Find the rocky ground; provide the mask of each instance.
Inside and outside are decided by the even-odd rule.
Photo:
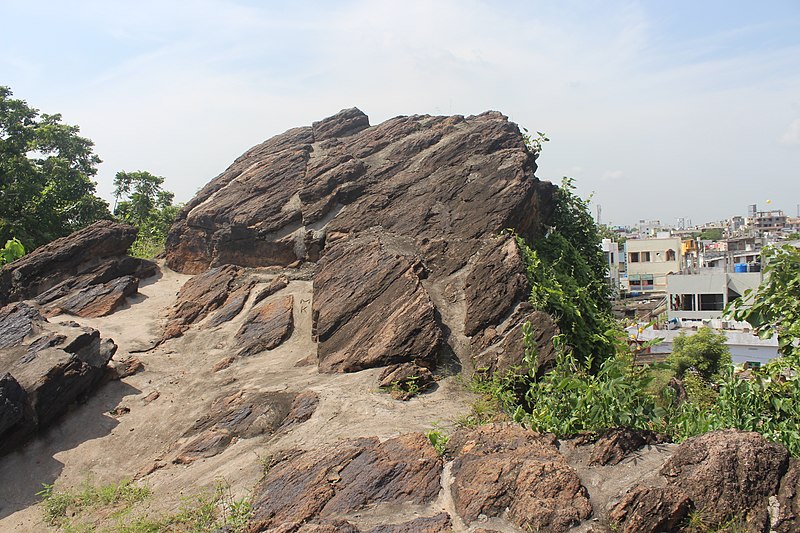
[[[783,448],[749,432],[716,432],[675,446],[652,434],[615,430],[605,435],[561,441],[508,424],[461,424],[477,398],[464,387],[475,369],[499,373],[522,362],[522,323],[531,321],[540,365],[552,361],[555,321],[526,303],[529,288],[517,244],[503,229],[513,227],[530,241],[546,231],[553,202],[554,186],[535,179],[535,157],[526,148],[517,128],[498,112],[469,117],[400,117],[372,127],[362,112],[352,108],[305,128],[297,128],[254,147],[210,183],[183,210],[169,236],[165,260],[155,263],[125,256],[136,229],[105,221],[37,250],[0,270],[0,404],[0,531],[42,531],[46,528],[36,494],[46,483],[59,489],[131,479],[153,493],[130,510],[130,517],[174,512],[190,497],[223,480],[232,498],[252,501],[251,531],[576,531],[675,531],[688,526],[786,532],[798,530],[800,467]],[[88,519],[105,526],[111,518],[99,512]]]

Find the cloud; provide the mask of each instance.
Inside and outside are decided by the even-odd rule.
[[[800,118],[794,120],[788,127],[788,128],[783,135],[780,140],[781,144],[788,145],[800,145]]]

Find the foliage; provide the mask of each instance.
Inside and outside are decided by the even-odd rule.
[[[129,480],[123,480],[118,483],[113,483],[96,487],[86,483],[77,489],[66,491],[55,491],[53,484],[43,484],[43,490],[36,494],[41,497],[46,522],[54,526],[63,525],[69,520],[68,513],[75,515],[92,508],[114,506],[121,506],[126,507],[143,500],[150,495],[150,490],[146,487],[135,485]]]
[[[705,228],[699,233],[697,238],[701,240],[705,240],[718,241],[723,238],[723,228]]]
[[[568,351],[561,351],[557,357],[556,367],[539,379],[532,380],[525,394],[524,403],[517,407],[513,416],[516,421],[537,431],[551,432],[561,436],[572,435],[582,432],[596,432],[607,428],[623,426],[641,429],[651,429],[655,413],[655,400],[645,392],[649,379],[646,371],[632,364],[631,356],[621,355],[603,360],[597,372],[592,372],[591,361],[581,363]]]
[[[764,270],[764,279],[756,291],[746,290],[741,298],[731,302],[725,311],[725,316],[750,323],[761,338],[769,338],[776,334],[781,355],[790,357],[796,362],[800,360],[800,347],[797,342],[800,338],[800,300],[797,296],[800,292],[800,250],[790,245],[785,245],[780,247],[768,246],[762,252],[762,259],[765,263]]]
[[[444,433],[437,429],[432,429],[426,433],[426,436],[436,451],[440,456],[444,455],[449,438]]]
[[[24,256],[25,254],[25,248],[21,241],[15,238],[7,240],[3,248],[0,248],[0,266],[11,262]]]
[[[173,204],[174,193],[161,189],[165,179],[145,171],[129,172],[121,171],[116,174],[114,181],[115,208],[114,215],[120,220],[138,227],[139,235],[131,247],[130,254],[135,257],[152,258],[162,251],[167,234],[181,206]]]
[[[525,145],[535,158],[538,158],[545,142],[549,142],[549,139],[545,133],[537,131],[535,134],[530,134],[526,128],[522,128],[523,130],[522,135]]]
[[[613,355],[617,326],[611,314],[608,286],[605,282],[606,266],[599,244],[600,240],[597,226],[589,213],[587,203],[575,194],[572,180],[565,177],[562,186],[556,194],[556,207],[553,219],[555,225],[545,237],[530,245],[517,235],[517,242],[520,248],[532,288],[530,300],[535,308],[547,312],[555,318],[567,344],[572,348],[579,360],[593,359],[598,362]]]
[[[0,242],[5,242],[15,236],[30,250],[83,227],[97,220],[110,217],[107,203],[95,195],[97,185],[91,180],[101,159],[94,154],[92,141],[78,135],[80,128],[63,123],[60,114],[41,114],[22,100],[13,98],[9,87],[0,86]]]
[[[702,378],[709,379],[723,369],[731,364],[731,356],[726,344],[727,338],[724,333],[716,331],[708,327],[702,327],[694,335],[687,335],[683,331],[673,340],[673,350],[667,360],[677,376],[683,378],[687,370],[691,368],[695,369]]]

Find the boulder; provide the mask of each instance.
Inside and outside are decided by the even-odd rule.
[[[105,283],[92,285],[75,292],[59,301],[57,305],[50,308],[48,314],[52,315],[64,313],[86,318],[93,318],[105,316],[111,314],[126,302],[126,298],[135,295],[138,291],[139,279],[130,275],[126,275]]]
[[[379,377],[379,387],[383,389],[388,389],[394,398],[401,400],[408,400],[420,393],[425,392],[435,381],[432,372],[427,368],[418,365],[412,362],[407,362],[386,367]]]
[[[7,452],[37,431],[50,425],[69,408],[70,404],[86,397],[106,378],[107,364],[117,349],[113,341],[101,339],[97,330],[69,325],[50,324],[37,313],[29,317],[29,321],[36,324],[39,337],[22,339],[17,345],[0,349],[0,370],[4,373],[0,385],[0,453]],[[25,305],[20,303],[7,306],[19,309]]]
[[[793,502],[796,480],[789,468],[789,454],[785,447],[768,441],[756,433],[730,429],[711,432],[688,439],[677,448],[661,467],[659,476],[647,484],[640,484],[625,492],[609,511],[609,521],[620,531],[650,533],[679,530],[691,513],[702,527],[711,530],[732,527],[748,532],[775,531],[794,531],[798,522],[795,513],[797,505]]]
[[[594,444],[589,462],[590,465],[614,465],[620,462],[645,446],[668,442],[667,437],[649,430],[636,430],[628,428],[613,428],[602,433]]]
[[[757,433],[731,429],[711,432],[686,440],[665,463],[660,471],[670,485],[680,488],[691,500],[709,526],[714,527],[734,518],[745,519],[766,509],[770,497],[777,494],[780,482],[788,467],[789,455],[785,447],[779,444],[769,442]]]
[[[592,509],[588,494],[579,477],[560,453],[552,436],[538,434],[514,425],[488,425],[455,433],[447,445],[447,453],[454,458],[451,469],[454,480],[451,489],[456,511],[467,524],[473,524],[481,517],[505,517],[522,529],[558,532],[566,531],[591,515]]]
[[[234,439],[254,437],[258,435],[274,433],[281,427],[291,410],[296,397],[296,393],[274,392],[239,391],[215,400],[207,414],[200,418],[183,436],[183,444],[173,462],[187,464],[201,458],[214,456],[223,451]]]
[[[101,220],[68,236],[56,240],[35,250],[0,270],[0,305],[39,296],[48,291],[54,291],[44,298],[48,302],[90,285],[105,283],[119,277],[131,275],[141,278],[155,273],[155,265],[148,261],[126,257],[126,252],[135,239],[138,231],[135,227],[106,220]]]
[[[46,321],[35,308],[23,302],[3,306],[0,310],[0,349],[6,348],[18,345],[28,336],[36,333],[41,330],[42,324]]]

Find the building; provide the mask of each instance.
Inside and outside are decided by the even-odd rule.
[[[603,238],[601,244],[603,253],[607,268],[606,281],[609,287],[612,298],[618,298],[620,290],[620,281],[621,263],[620,252],[618,243],[609,238]]]
[[[668,318],[682,324],[688,321],[706,321],[721,319],[724,307],[731,301],[742,296],[747,289],[756,290],[762,279],[762,272],[729,272],[721,269],[704,269],[697,273],[682,273],[667,275]]]
[[[626,241],[627,276],[629,291],[633,293],[650,292],[667,292],[667,274],[681,272],[681,241],[679,237],[673,237],[668,234],[660,233],[657,238],[641,239],[633,239]]]

